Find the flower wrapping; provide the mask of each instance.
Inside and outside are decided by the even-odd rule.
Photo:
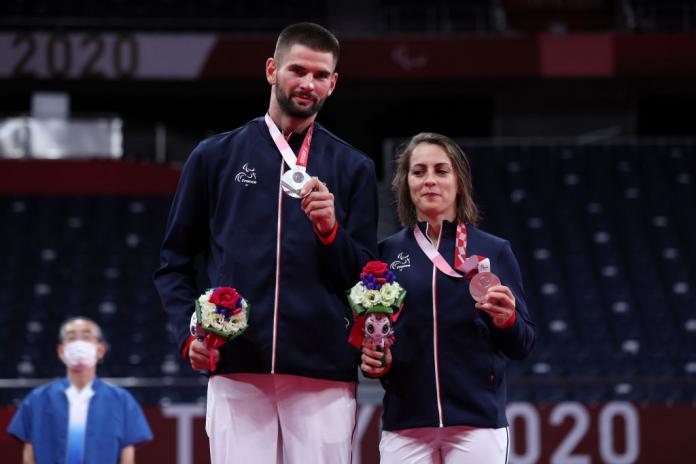
[[[364,267],[360,275],[360,281],[347,292],[349,304],[354,314],[354,324],[348,342],[357,348],[366,343],[376,347],[383,348],[392,344],[394,340],[393,325],[397,318],[406,294],[405,289],[396,282],[396,277],[385,262],[378,261],[370,261]]]
[[[195,302],[195,324],[192,317],[192,334],[203,340],[209,348],[217,348],[243,333],[247,329],[250,307],[249,303],[233,288],[229,287],[218,287],[207,289]],[[210,352],[210,372],[216,370],[212,352]]]

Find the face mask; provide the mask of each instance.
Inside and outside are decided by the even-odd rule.
[[[80,371],[95,366],[97,359],[97,346],[93,343],[81,340],[78,340],[67,343],[64,347],[64,362],[69,368]]]

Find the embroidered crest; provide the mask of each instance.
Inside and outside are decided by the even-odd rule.
[[[397,259],[390,264],[390,269],[400,271],[405,268],[410,268],[410,256],[403,252],[402,252],[397,255]]]
[[[257,184],[255,168],[249,168],[247,162],[242,166],[242,170],[238,172],[235,176],[235,181],[241,183],[246,187],[250,184]]]

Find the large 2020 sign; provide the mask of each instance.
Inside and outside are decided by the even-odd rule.
[[[640,417],[635,405],[625,402],[611,402],[601,407],[593,417],[589,409],[582,404],[574,402],[564,402],[551,407],[547,414],[543,414],[546,423],[542,428],[542,415],[536,407],[528,403],[514,403],[509,405],[506,411],[511,427],[512,445],[510,449],[510,461],[519,464],[531,464],[539,462],[549,462],[553,464],[588,464],[593,462],[593,455],[599,454],[600,462],[611,464],[626,464],[635,463],[640,455]],[[555,428],[567,427],[566,423],[570,423],[570,428],[559,436],[551,431]],[[585,439],[598,446],[591,446],[581,452],[581,444]],[[542,461],[542,449],[551,455]],[[548,437],[543,437],[543,431],[551,432]],[[550,443],[543,443],[544,438]]]
[[[550,463],[555,464],[582,464],[601,463],[614,464],[645,463],[684,463],[686,456],[696,456],[696,429],[693,425],[696,414],[696,408],[690,405],[638,405],[628,402],[610,402],[603,404],[591,405],[575,402],[564,402],[545,405],[520,402],[508,404],[506,411],[511,430],[510,464]],[[379,463],[378,448],[381,406],[372,404],[360,404],[358,410],[354,447],[353,464]],[[179,454],[197,456],[196,462],[207,462],[204,434],[194,441],[194,435],[190,431],[196,429],[194,419],[202,421],[203,407],[194,410],[184,405],[173,405],[162,409],[162,415],[177,419]],[[183,464],[191,461],[183,460],[178,463]],[[202,445],[205,449],[193,449]]]

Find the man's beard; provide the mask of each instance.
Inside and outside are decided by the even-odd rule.
[[[308,118],[316,114],[322,107],[326,99],[316,99],[312,105],[308,107],[298,107],[292,100],[292,95],[285,95],[280,86],[276,85],[276,99],[282,111],[287,115],[294,118],[299,118],[303,119]],[[295,95],[301,95],[298,91]]]

